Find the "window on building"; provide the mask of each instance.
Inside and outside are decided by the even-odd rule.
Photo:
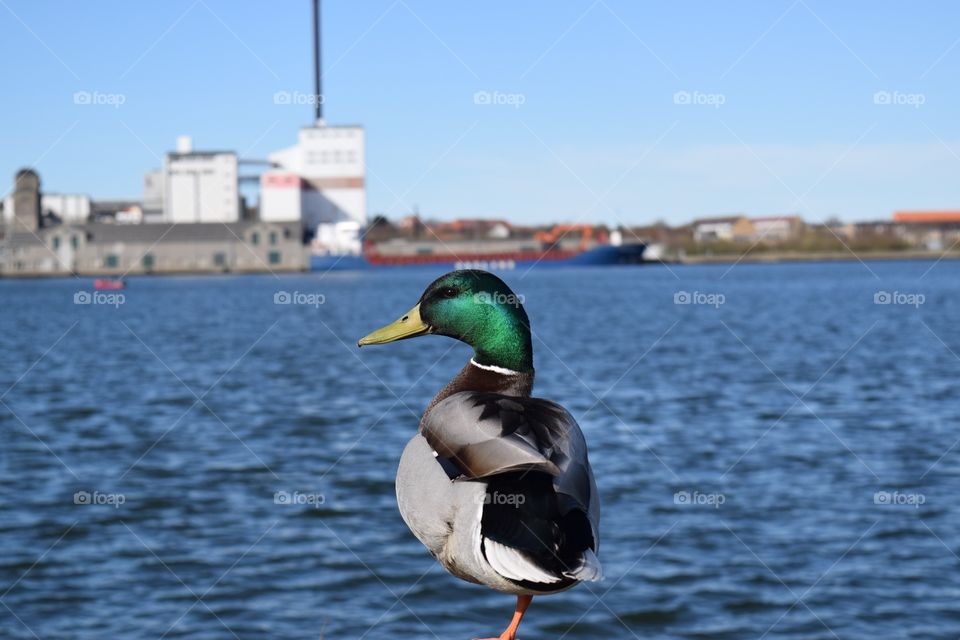
[[[259,233],[257,232],[253,232],[250,237],[250,241],[252,245],[258,245],[259,243]]]
[[[113,254],[108,254],[105,259],[105,266],[109,268],[114,268],[118,266],[119,261],[117,255]]]
[[[79,246],[79,236],[75,235],[71,237],[71,245],[73,249],[77,249]]]
[[[154,255],[152,253],[148,253],[143,256],[142,261],[142,265],[145,270],[149,270],[153,269],[155,261]]]
[[[213,257],[213,261],[215,266],[222,267],[226,266],[226,257],[225,253],[221,252],[216,252]]]
[[[275,231],[271,231],[269,235],[270,243],[272,245],[276,245],[278,240],[278,237],[276,232]]]
[[[52,241],[53,249],[56,250],[60,248],[60,242],[61,244],[60,237],[58,236],[54,236]]]
[[[273,265],[282,263],[282,256],[280,251],[269,251],[268,257],[269,263]]]

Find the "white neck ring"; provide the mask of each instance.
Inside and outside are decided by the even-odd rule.
[[[503,375],[507,375],[511,376],[520,375],[521,372],[506,368],[493,365],[484,365],[477,362],[471,358],[470,363],[476,367],[483,370],[497,373]]]

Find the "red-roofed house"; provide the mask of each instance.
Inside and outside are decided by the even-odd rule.
[[[930,250],[939,251],[948,246],[952,246],[960,240],[960,211],[938,210],[940,211],[901,211],[893,213],[893,221],[899,227],[901,234],[915,244],[921,245]]]
[[[960,211],[952,211],[942,210],[940,211],[905,211],[895,212],[893,216],[894,222],[904,224],[923,224],[946,225],[960,225]]]

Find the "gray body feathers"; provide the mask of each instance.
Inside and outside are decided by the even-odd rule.
[[[438,396],[421,421],[420,429],[403,453],[397,478],[397,494],[401,513],[410,528],[447,570],[459,577],[509,593],[538,594],[560,591],[580,581],[599,580],[602,572],[596,554],[599,544],[599,502],[582,432],[573,417],[561,406],[548,400],[492,392],[451,390],[443,397]]]

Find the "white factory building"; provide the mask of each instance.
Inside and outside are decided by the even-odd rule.
[[[192,140],[187,136],[180,136],[177,143],[177,151],[167,154],[164,165],[162,184],[163,192],[163,221],[171,223],[236,223],[240,217],[240,204],[237,154],[231,151],[193,151]]]
[[[270,154],[268,159],[274,167],[261,175],[260,216],[262,221],[281,222],[299,219],[314,235],[313,247],[315,251],[334,253],[359,253],[361,249],[360,237],[366,225],[364,130],[359,126],[329,126],[320,122],[316,126],[301,128],[297,145]]]
[[[365,152],[364,129],[359,126],[329,126],[322,123],[300,129],[296,145],[269,154],[268,161],[271,167],[260,175],[259,219],[265,222],[300,222],[313,238],[313,249],[322,253],[360,253],[362,234],[367,222],[365,191]],[[144,222],[188,223],[197,222],[230,223],[240,221],[242,214],[239,192],[238,157],[233,151],[195,151],[189,136],[179,136],[176,151],[167,154],[163,169],[145,173],[143,188]]]
[[[41,197],[41,211],[55,214],[63,222],[69,224],[83,224],[87,222],[91,213],[91,198],[85,194],[65,194],[43,193]]]
[[[234,151],[194,151],[191,136],[178,136],[176,151],[166,153],[163,169],[150,171],[144,174],[142,207],[144,222],[174,223],[233,223],[240,221],[241,211],[239,190],[238,159]]]
[[[83,194],[69,194],[41,193],[40,209],[43,214],[52,213],[63,222],[69,224],[83,224],[87,222],[91,213],[91,199],[89,195]],[[12,194],[4,198],[2,222],[9,225],[13,217],[14,201]]]

